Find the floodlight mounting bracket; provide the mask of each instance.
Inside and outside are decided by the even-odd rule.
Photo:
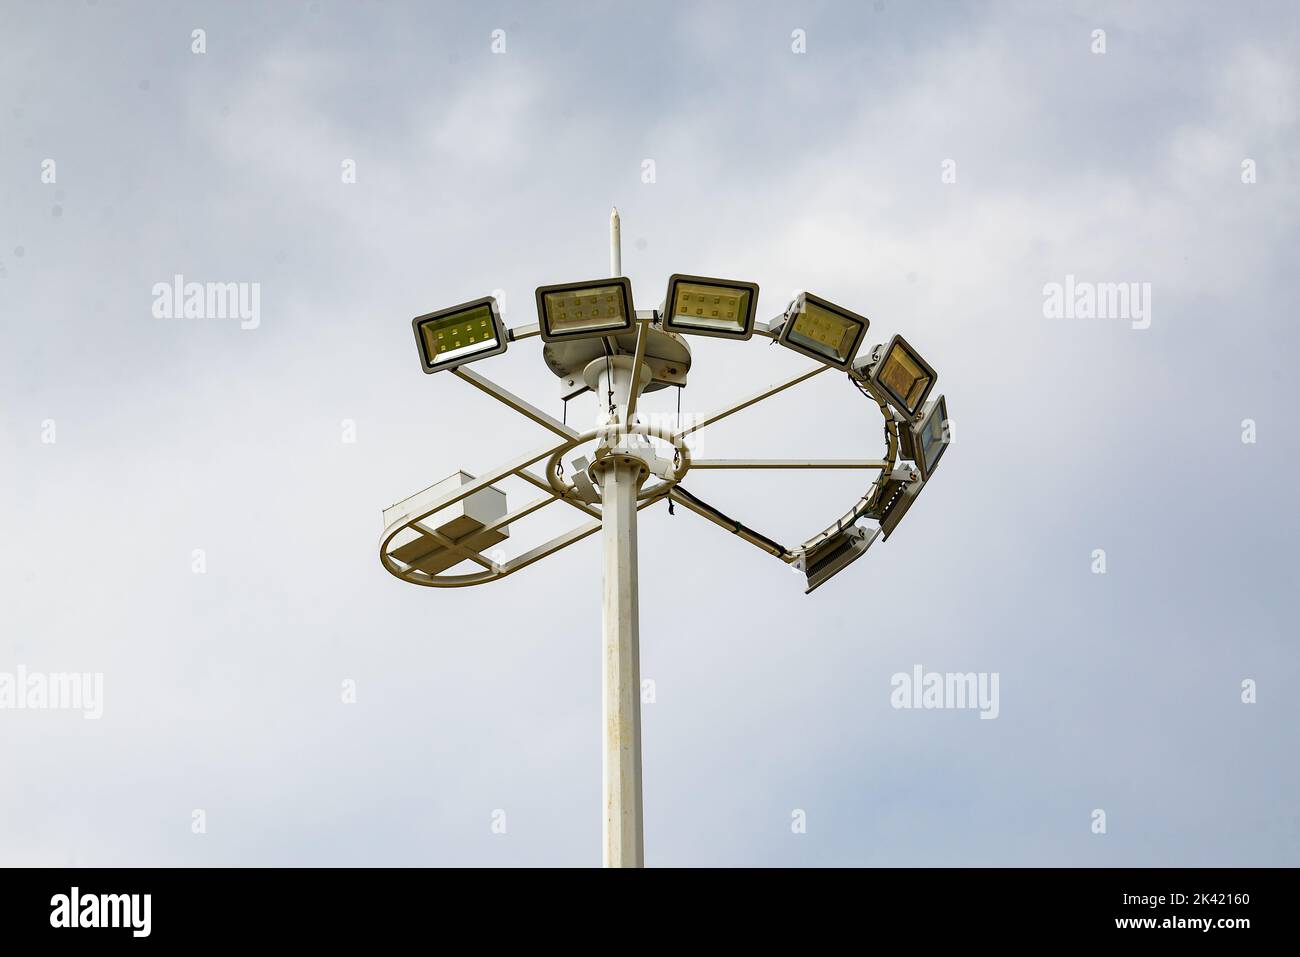
[[[594,361],[617,356],[634,357],[641,328],[646,327],[645,353],[642,360],[651,377],[643,392],[654,392],[670,387],[685,387],[691,364],[691,348],[685,337],[663,329],[655,310],[638,310],[634,329],[616,335],[547,342],[543,344],[543,357],[547,366],[560,381],[560,398],[566,401],[588,391],[594,391],[594,386],[584,373]]]
[[[585,470],[594,481],[603,462],[608,457],[633,461],[645,469],[647,475],[654,474],[661,480],[638,493],[638,501],[646,501],[661,497],[680,481],[690,469],[691,459],[690,449],[681,438],[665,427],[637,423],[627,426],[612,422],[576,436],[567,447],[558,448],[550,457],[545,472],[552,489],[559,497],[567,499],[577,496],[580,491],[573,481],[563,477],[558,466],[565,455],[572,449],[593,441],[599,444],[594,454],[595,462]],[[675,453],[672,467],[665,472],[660,459],[650,449],[630,447],[624,440],[632,435],[658,439],[670,445]]]
[[[617,353],[611,356],[600,357],[593,359],[583,368],[581,376],[588,389],[599,394],[599,380],[611,367],[621,370],[627,370],[631,375],[634,368],[639,385],[638,392],[646,391],[653,379],[653,373],[648,364],[643,361],[638,364],[634,354]]]

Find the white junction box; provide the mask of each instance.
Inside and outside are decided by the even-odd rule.
[[[430,515],[421,523],[460,545],[480,553],[509,538],[509,526],[486,530],[487,526],[507,515],[506,494],[493,486],[487,486]],[[417,529],[407,529],[394,539],[395,546],[388,552],[396,560],[433,575],[439,574],[465,560]],[[474,476],[461,471],[382,511],[386,529],[424,511],[435,502],[474,480]]]

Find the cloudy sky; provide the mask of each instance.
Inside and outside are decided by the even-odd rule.
[[[508,323],[532,322],[535,286],[605,274],[609,206],[623,211],[624,266],[641,309],[656,306],[673,271],[755,280],[766,319],[802,287],[871,317],[873,342],[901,332],[937,367],[955,432],[941,468],[896,535],[810,597],[788,567],[684,510],[641,512],[642,668],[656,695],[643,709],[647,864],[656,865],[1294,865],[1300,862],[1297,613],[1296,252],[1300,231],[1297,11],[1280,3],[473,3],[288,2],[275,5],[61,0],[0,9],[0,673],[103,673],[103,717],[68,710],[0,709],[0,863],[26,865],[590,865],[600,862],[600,554],[594,537],[503,581],[467,590],[420,589],[388,576],[377,559],[381,509],[460,468],[478,474],[546,441],[548,435],[452,377],[420,374],[410,317],[500,289]],[[706,457],[878,457],[879,416],[840,375],[827,375],[699,435]],[[852,506],[862,475],[691,475],[690,490],[779,540],[795,545]],[[697,340],[683,411],[705,412],[807,366],[809,360],[768,344]],[[923,670],[999,674],[1000,714],[891,708],[891,675]],[[156,317],[153,285],[185,280],[259,284],[259,321]],[[1149,322],[1046,315],[1044,288],[1067,280],[1149,287]],[[533,338],[475,368],[559,416],[557,387]],[[570,523],[555,505],[511,538],[520,546]],[[570,405],[571,424],[594,419],[589,396]],[[676,395],[653,395],[647,411],[672,409]]]

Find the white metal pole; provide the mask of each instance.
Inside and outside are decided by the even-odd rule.
[[[637,564],[637,465],[613,464],[606,467],[602,476],[602,513],[604,570],[602,699],[604,720],[602,769],[604,808],[602,864],[607,867],[641,867],[644,863],[639,654],[639,620]]]
[[[637,522],[637,497],[640,486],[640,466],[609,459],[601,469],[603,550],[602,757],[602,794],[604,809],[602,832],[602,860],[605,867],[641,867],[644,863],[640,693]],[[630,396],[642,388],[640,369],[611,361],[599,376],[601,393],[613,392],[616,410],[626,410]],[[621,276],[620,214],[613,208],[610,221],[610,275]]]

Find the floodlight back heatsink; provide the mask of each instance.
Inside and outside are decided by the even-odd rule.
[[[862,556],[880,533],[880,529],[854,525],[841,531],[805,552],[800,564],[807,578],[806,594],[810,593]]]
[[[894,531],[923,489],[925,483],[919,480],[908,484],[892,499],[880,520],[880,529],[886,541]]]
[[[884,481],[883,486],[872,507],[864,513],[865,517],[879,521],[881,530],[886,540],[903,517],[924,484],[919,474],[919,470],[906,466],[899,466]]]

